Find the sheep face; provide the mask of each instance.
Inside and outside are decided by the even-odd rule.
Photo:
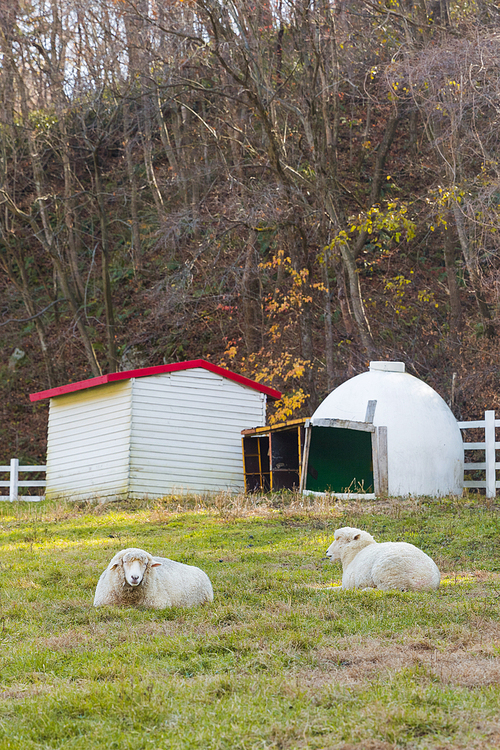
[[[334,541],[327,550],[326,555],[331,562],[342,561],[347,557],[355,556],[359,550],[371,543],[375,543],[374,539],[368,532],[349,527],[343,527],[335,531],[335,536]]]
[[[111,570],[116,570],[121,566],[126,584],[133,588],[139,586],[143,581],[147,570],[161,565],[161,563],[154,561],[150,554],[142,550],[129,549],[125,551],[117,560],[112,562],[110,566]]]

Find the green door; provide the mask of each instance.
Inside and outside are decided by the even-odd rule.
[[[371,432],[339,428],[313,426],[311,430],[311,437],[306,484],[306,489],[319,492],[374,492]]]

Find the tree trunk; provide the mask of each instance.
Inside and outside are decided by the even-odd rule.
[[[448,287],[450,302],[450,336],[454,346],[459,345],[459,337],[463,327],[462,312],[457,279],[456,264],[456,255],[454,241],[451,229],[451,216],[448,225],[443,229],[444,249],[444,256]]]
[[[496,335],[495,327],[492,318],[490,307],[485,297],[482,289],[480,268],[476,257],[470,247],[464,225],[463,215],[457,202],[453,200],[452,210],[462,251],[465,261],[471,285],[474,291],[480,315],[482,320],[484,331],[487,337],[492,338]]]
[[[349,288],[349,296],[353,314],[359,336],[363,347],[368,357],[373,358],[375,351],[375,346],[366,314],[362,297],[358,271],[356,264],[355,254],[349,245],[347,241],[340,241],[339,246],[340,254],[345,272],[347,276]],[[327,193],[324,197],[326,211],[333,226],[338,230],[341,225],[338,216],[331,194]]]
[[[59,106],[58,118],[61,137],[61,155],[63,163],[64,183],[64,213],[65,221],[68,237],[67,256],[73,279],[75,288],[75,296],[80,304],[84,297],[85,291],[79,268],[78,257],[77,236],[75,232],[75,214],[73,204],[73,176],[69,151],[69,146],[64,113]]]
[[[262,348],[261,320],[260,281],[258,277],[255,255],[256,234],[255,230],[250,230],[245,255],[245,262],[242,280],[242,296],[244,327],[244,338],[246,347],[247,355],[257,352]]]
[[[325,291],[324,300],[324,318],[325,340],[325,360],[327,379],[327,386],[328,392],[333,390],[335,381],[334,362],[333,334],[332,317],[331,295],[329,279],[329,250],[325,249],[322,265]]]
[[[111,282],[109,272],[109,246],[107,217],[102,186],[101,171],[97,147],[93,152],[95,190],[101,230],[101,247],[103,294],[105,306],[108,365],[110,372],[116,372],[118,367],[114,313],[111,286]]]
[[[147,178],[159,217],[163,216],[164,210],[164,200],[155,175],[153,162],[152,117],[151,110],[153,103],[148,92],[144,92],[142,98],[142,109],[144,129],[143,138],[143,149]]]
[[[168,124],[163,113],[160,95],[158,87],[155,88],[155,93],[156,116],[163,148],[167,157],[173,177],[180,181],[180,189],[184,205],[188,205],[187,182],[184,168],[182,165],[182,159],[179,159],[171,139]]]
[[[347,274],[349,285],[349,294],[353,312],[363,348],[370,359],[375,357],[375,346],[371,331],[370,325],[366,313],[362,297],[358,271],[355,259],[347,243],[342,243],[340,249],[343,262]]]
[[[312,270],[308,250],[307,233],[303,226],[298,225],[290,238],[290,254],[294,270],[300,275],[302,280],[300,292],[301,304],[299,311],[299,324],[301,355],[304,360],[309,363],[305,371],[305,378],[309,394],[307,403],[310,410],[314,410],[318,404],[314,367],[315,357],[313,334],[313,322],[312,307],[313,291],[311,287]]]
[[[131,256],[135,271],[141,267],[141,258],[142,254],[138,205],[138,188],[133,159],[132,136],[132,127],[130,113],[130,105],[128,101],[124,99],[123,106],[124,126],[125,158],[127,171],[130,187],[130,212],[131,234]]]

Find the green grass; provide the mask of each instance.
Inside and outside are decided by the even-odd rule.
[[[377,501],[368,505],[277,496],[270,500],[220,497],[127,505],[0,504],[0,750],[79,749],[258,750],[295,748],[388,750],[392,748],[496,748],[500,746],[500,520],[497,507],[477,499],[430,501]],[[215,600],[210,606],[159,611],[92,607],[98,576],[118,549],[133,545],[204,568],[214,584]],[[341,581],[341,569],[323,558],[335,529],[345,524],[368,529],[378,541],[407,540],[421,547],[437,561],[444,579],[438,593],[341,592],[333,587]]]

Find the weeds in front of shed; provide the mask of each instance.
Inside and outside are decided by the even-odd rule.
[[[0,748],[126,749],[151,748],[155,750],[297,748],[487,748],[498,746],[500,685],[499,542],[500,528],[497,510],[469,499],[337,502],[334,498],[307,498],[285,493],[267,497],[225,496],[101,505],[41,504],[35,508],[14,504],[1,508],[0,637],[1,641]],[[214,582],[215,600],[211,606],[160,611],[92,607],[97,577],[118,549],[134,545],[204,568]],[[341,569],[323,559],[335,527],[350,525],[368,529],[379,541],[404,540],[417,544],[437,560],[444,574],[438,593],[342,592],[332,586],[340,582]]]
[[[251,493],[247,494],[243,493],[235,494],[226,493],[206,494],[198,496],[174,497],[168,497],[151,502],[151,506],[156,512],[158,520],[173,513],[198,512],[217,515],[222,518],[231,519],[255,516],[272,518],[278,515],[287,516],[299,515],[322,516],[332,517],[341,513],[343,508],[343,502],[332,495],[316,496],[306,496],[294,491],[287,490],[268,494]]]

